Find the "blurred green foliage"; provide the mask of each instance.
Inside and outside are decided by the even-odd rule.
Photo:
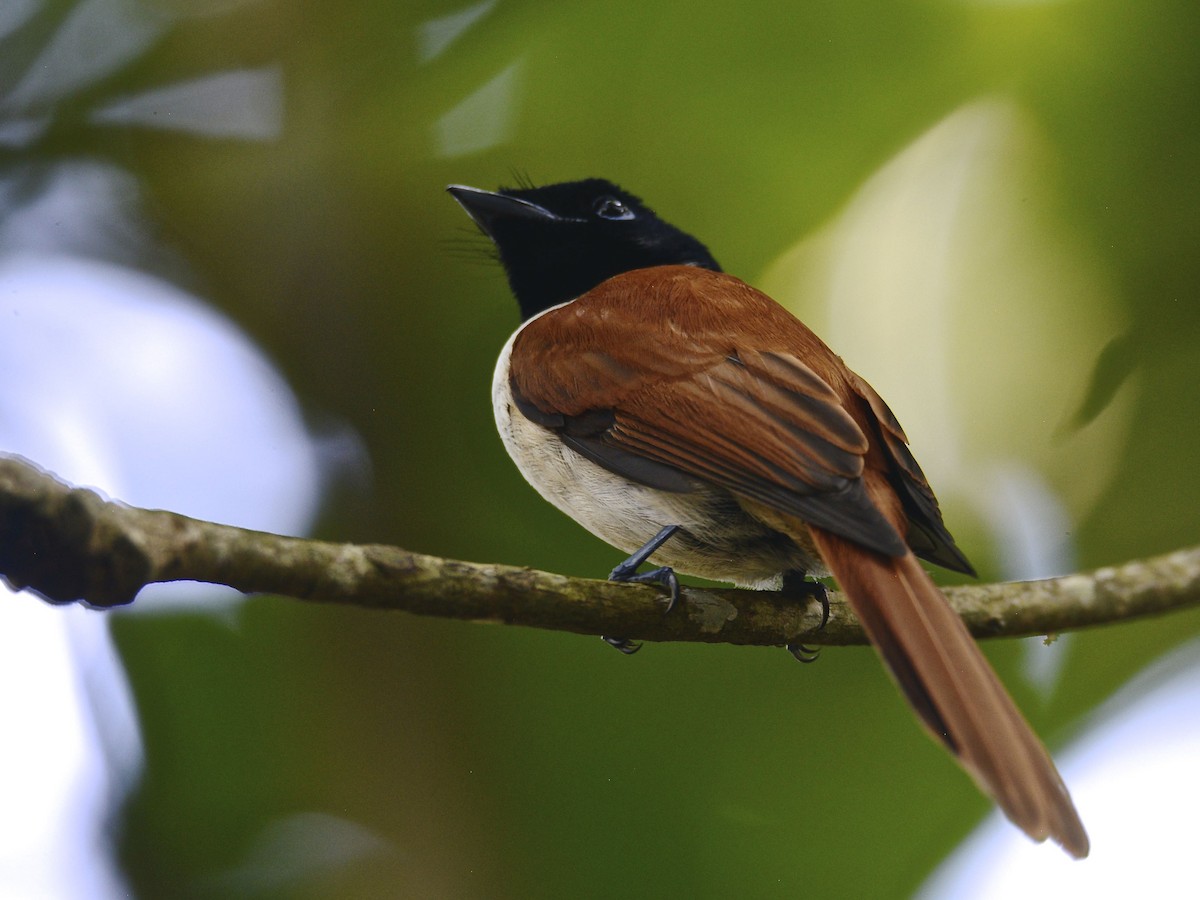
[[[229,68],[279,63],[285,81],[284,131],[277,141],[245,144],[145,128],[65,129],[45,141],[45,157],[99,156],[136,174],[161,242],[186,262],[191,279],[272,354],[314,417],[339,419],[360,433],[373,463],[370,487],[335,497],[320,532],[331,539],[391,542],[422,552],[597,576],[609,570],[615,553],[560,516],[522,482],[493,433],[489,395],[492,360],[517,318],[501,275],[442,186],[607,176],[644,196],[666,217],[705,239],[727,270],[754,281],[800,240],[827,226],[874,173],[954,110],[987,96],[1010,102],[1040,133],[1042,175],[1023,185],[1110,293],[1128,330],[1097,343],[1088,370],[1062,374],[1093,386],[1079,413],[1089,420],[1124,395],[1129,419],[1105,461],[1104,490],[1069,531],[1081,566],[1115,562],[1195,543],[1200,481],[1194,462],[1200,424],[1197,218],[1200,213],[1200,11],[1190,0],[755,4],[498,2],[476,6],[477,20],[439,49],[437,20],[465,9],[455,2],[356,0],[344,4],[231,3],[177,24],[156,46],[77,103]],[[148,768],[120,827],[120,856],[143,897],[230,894],[301,897],[904,896],[989,808],[963,775],[921,734],[868,650],[840,650],[801,670],[781,651],[654,645],[632,660],[579,637],[321,608],[257,597],[228,622],[197,616],[119,617],[113,624],[144,718]],[[1018,676],[1020,647],[993,643],[987,650],[1038,730],[1053,744],[1137,668],[1200,628],[1190,614],[1078,636],[1053,696],[1039,699]],[[243,865],[270,822],[314,810],[359,823],[384,842],[349,866],[260,886],[219,880]],[[986,561],[994,552],[977,529],[967,551]],[[1072,297],[1069,315],[1088,320],[1088,298]]]

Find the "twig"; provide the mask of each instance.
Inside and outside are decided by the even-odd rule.
[[[72,488],[20,458],[0,457],[0,575],[12,588],[29,588],[53,604],[78,602],[97,609],[132,603],[140,588],[155,582],[190,580],[229,585],[245,593],[271,593],[304,600],[594,634],[619,634],[630,639],[768,645],[800,642],[830,645],[865,643],[861,629],[838,594],[831,591],[829,623],[819,631],[820,609],[815,600],[773,592],[686,587],[676,610],[665,616],[658,588],[567,577],[526,568],[443,559],[382,545],[341,544],[273,535],[107,501],[91,490]],[[1048,580],[952,587],[945,592],[974,634],[981,637],[1047,634],[1136,618],[1200,604],[1200,547],[1149,559]]]

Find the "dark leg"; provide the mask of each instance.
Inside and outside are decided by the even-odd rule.
[[[630,583],[649,583],[662,585],[669,592],[665,612],[670,612],[679,598],[680,585],[672,568],[664,566],[642,573],[637,572],[638,567],[644,562],[680,529],[679,525],[670,525],[663,528],[645,544],[612,570],[608,580]],[[604,641],[626,655],[631,655],[641,648],[641,644],[628,639],[602,636]]]
[[[680,588],[678,580],[673,570],[669,567],[664,566],[642,573],[635,570],[679,530],[680,526],[672,525],[663,528],[649,541],[612,570],[608,579],[619,582],[660,584],[669,590],[669,595],[666,611],[670,612],[679,597]]]
[[[830,609],[827,588],[820,582],[806,580],[805,573],[793,571],[784,574],[783,592],[789,594],[797,594],[818,600],[823,611],[818,631],[824,629],[828,621]],[[802,663],[812,663],[819,657],[820,649],[797,643],[788,643],[786,648],[796,660]]]

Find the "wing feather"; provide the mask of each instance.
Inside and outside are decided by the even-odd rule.
[[[819,338],[767,296],[730,275],[684,266],[665,266],[625,273],[609,280],[578,299],[530,321],[516,339],[509,378],[517,406],[529,419],[559,432],[568,445],[618,474],[663,490],[682,491],[697,478],[783,513],[796,516],[890,556],[905,553],[906,541],[871,502],[861,484],[865,464],[883,469],[897,482],[917,552],[961,569],[966,563],[943,527],[936,503],[892,413],[864,381],[851,374]],[[656,319],[653,334],[644,333],[648,307]]]

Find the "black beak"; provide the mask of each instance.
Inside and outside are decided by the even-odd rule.
[[[446,189],[462,207],[481,230],[493,237],[493,226],[497,221],[523,219],[527,220],[556,221],[561,218],[543,207],[528,201],[501,194],[463,185],[450,185]]]

